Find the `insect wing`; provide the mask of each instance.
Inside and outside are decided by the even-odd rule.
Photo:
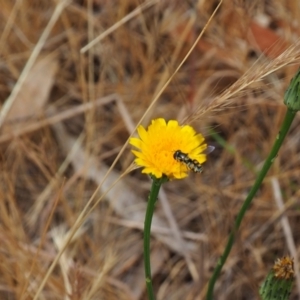
[[[204,154],[208,155],[209,154],[214,151],[215,147],[210,145],[208,145],[204,152]]]

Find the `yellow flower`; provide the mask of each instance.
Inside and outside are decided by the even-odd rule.
[[[139,149],[139,151],[133,150],[132,151],[136,157],[135,162],[138,166],[144,167],[142,173],[154,175],[156,178],[160,178],[164,175],[171,179],[173,178],[180,179],[186,177],[189,170],[185,163],[179,161],[174,158],[174,154],[178,149],[183,153],[187,154],[189,159],[196,160],[200,165],[206,161],[206,155],[202,152],[208,147],[204,142],[204,138],[201,134],[197,134],[195,130],[190,125],[180,126],[176,120],[171,120],[167,122],[162,118],[152,120],[152,121],[147,130],[141,125],[137,129],[140,138],[131,138],[129,143]]]

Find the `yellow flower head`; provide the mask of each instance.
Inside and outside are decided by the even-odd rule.
[[[131,138],[129,143],[139,149],[139,151],[133,150],[132,151],[136,157],[135,162],[138,166],[144,167],[142,173],[154,175],[156,178],[160,178],[164,175],[171,179],[173,178],[180,179],[186,177],[187,173],[190,169],[187,165],[179,161],[174,158],[174,153],[178,150],[187,155],[190,160],[194,160],[200,164],[204,163],[206,160],[206,155],[202,152],[208,147],[204,142],[204,138],[201,134],[197,134],[193,128],[190,125],[180,126],[176,120],[171,120],[167,122],[162,118],[152,120],[152,121],[147,130],[141,125],[137,129],[140,138]]]
[[[278,258],[275,263],[273,267],[273,270],[276,278],[285,279],[287,279],[286,280],[294,277],[294,266],[293,259],[287,256],[284,257],[280,259]]]

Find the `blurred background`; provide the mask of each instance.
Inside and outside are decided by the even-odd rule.
[[[0,0],[0,131],[0,299],[84,299],[133,300],[146,299],[143,263],[143,223],[150,180],[138,170],[127,172],[134,158],[129,147],[122,148],[147,109],[152,105],[142,122],[145,127],[155,118],[175,119],[182,123],[191,125],[205,136],[207,143],[216,149],[208,157],[203,174],[190,174],[187,179],[165,183],[154,213],[151,257],[154,288],[158,299],[204,299],[208,281],[224,248],[235,218],[276,137],[286,110],[283,101],[284,92],[298,68],[300,59],[299,36],[300,5],[298,0],[238,1],[224,0],[217,10],[218,1],[200,0],[196,1],[88,0],[84,1],[42,0]],[[299,187],[299,116],[296,117],[291,130],[279,154],[243,222],[235,244],[215,288],[215,299],[259,299],[258,288],[275,260],[287,254],[293,256],[297,277],[291,299],[299,299],[300,283],[298,259],[300,234]],[[199,34],[203,34],[191,53],[186,57]],[[109,170],[119,153],[121,156]]]

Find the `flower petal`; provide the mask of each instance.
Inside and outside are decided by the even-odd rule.
[[[147,141],[148,135],[147,131],[145,129],[141,124],[137,129],[139,135],[142,141],[145,141],[143,142]]]
[[[142,142],[140,139],[132,137],[131,139],[130,137],[129,143],[137,148],[139,148],[140,150]]]

